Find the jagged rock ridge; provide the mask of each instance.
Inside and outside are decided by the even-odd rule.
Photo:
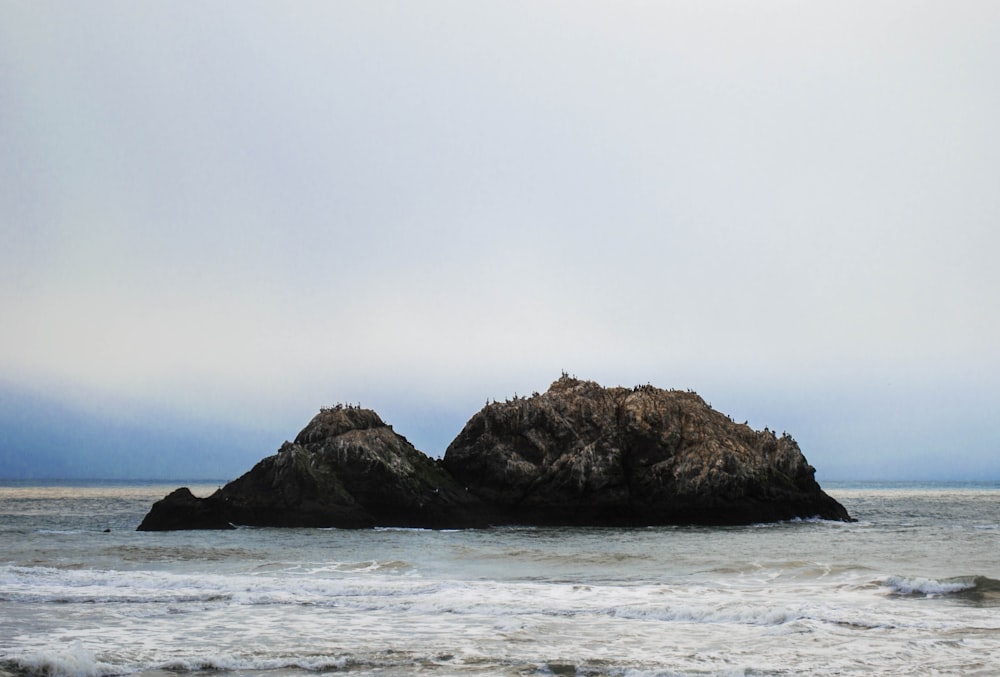
[[[735,524],[817,516],[828,519],[851,520],[845,509],[820,489],[813,471],[791,436],[753,430],[710,408],[697,394],[651,387],[609,388],[563,375],[546,393],[488,405],[472,417],[439,462],[428,458],[368,409],[339,406],[322,410],[293,441],[211,496],[200,500],[181,488],[155,504],[138,529],[226,528],[233,525],[335,527],[408,526],[438,528],[505,524],[590,525]]]
[[[192,528],[228,528],[233,525],[360,528],[378,526],[426,527],[483,526],[481,504],[474,496],[460,487],[436,462],[413,447],[405,438],[395,432],[374,412],[363,408],[338,406],[321,410],[292,442],[285,442],[276,454],[260,461],[254,468],[204,500],[193,497],[187,489],[179,489],[157,503],[139,526],[140,530]]]
[[[546,393],[488,405],[473,417],[446,451],[443,466],[459,481],[514,522],[538,524],[593,524],[628,525],[693,523],[712,524],[769,521],[816,515],[830,519],[850,519],[842,506],[824,493],[814,479],[814,471],[791,436],[756,431],[711,408],[696,393],[660,389],[650,386],[606,388],[563,375]]]

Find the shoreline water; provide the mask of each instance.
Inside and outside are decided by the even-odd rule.
[[[1000,661],[1000,483],[826,483],[825,488],[860,518],[858,523],[800,521],[739,527],[569,528],[509,528],[457,531],[244,528],[229,532],[144,533],[133,530],[152,501],[175,487],[172,481],[0,485],[0,671],[42,677],[105,677],[120,674],[160,677],[208,672],[274,677],[328,674],[375,675],[738,675],[997,674]],[[220,482],[183,483],[210,493]]]

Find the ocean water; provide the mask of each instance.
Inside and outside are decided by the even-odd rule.
[[[150,505],[178,484],[0,485],[0,673],[59,676],[216,674],[273,677],[292,675],[707,675],[1000,674],[1000,484],[944,485],[830,485],[826,487],[859,521],[853,524],[807,521],[733,528],[508,528],[470,531],[272,529],[246,528],[225,532],[140,533],[134,530]],[[217,485],[194,485],[195,494],[208,495]]]

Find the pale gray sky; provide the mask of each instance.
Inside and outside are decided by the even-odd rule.
[[[177,417],[259,427],[290,438],[320,406],[341,400],[371,405],[422,449],[437,455],[485,400],[543,390],[564,370],[609,384],[693,388],[735,418],[792,432],[822,476],[1000,476],[1000,267],[994,262],[1000,243],[1000,2],[876,2],[379,2],[0,2],[0,382],[100,412],[154,407]]]

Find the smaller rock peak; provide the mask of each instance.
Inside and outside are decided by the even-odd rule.
[[[567,372],[563,371],[560,377],[550,385],[549,392],[556,393],[567,392],[585,387],[601,387],[596,382],[578,379],[575,375],[571,376]]]
[[[306,444],[319,441],[344,434],[353,430],[365,430],[386,427],[385,423],[376,412],[370,409],[363,408],[359,405],[338,404],[330,407],[324,407],[295,438],[295,444]]]

